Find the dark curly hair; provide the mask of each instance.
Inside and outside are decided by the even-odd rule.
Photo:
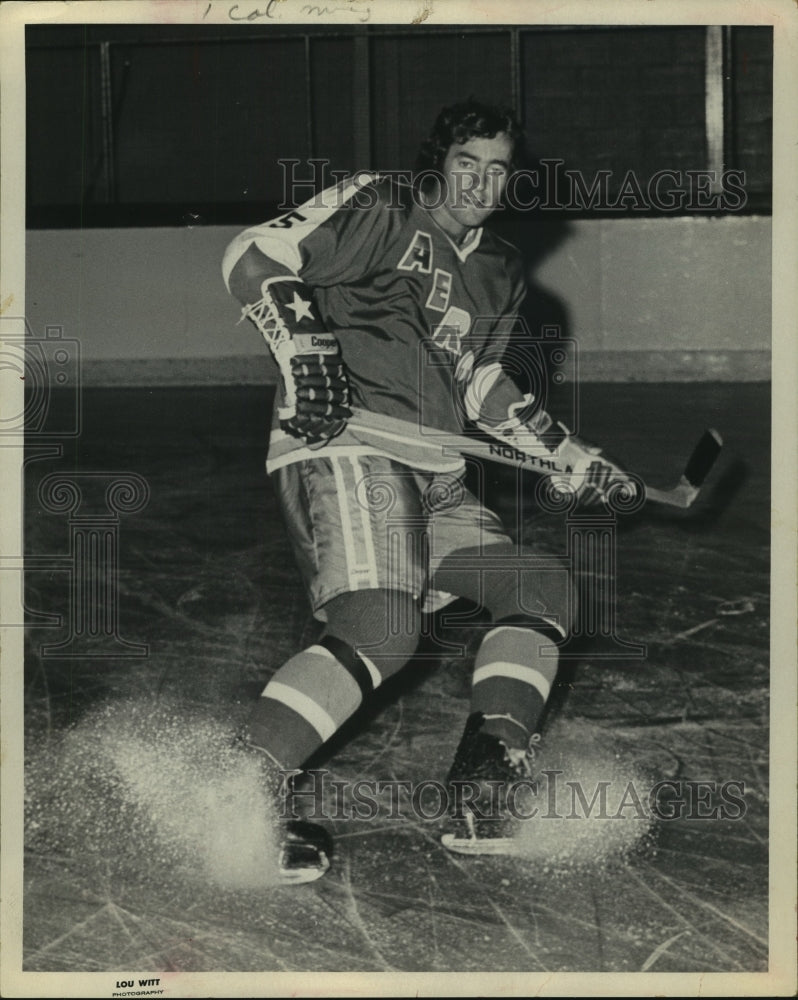
[[[513,143],[512,168],[518,168],[522,156],[523,130],[510,109],[488,105],[470,97],[466,101],[444,108],[440,113],[429,136],[421,146],[416,165],[418,171],[441,170],[447,153],[453,144],[462,144],[475,137],[492,139],[498,132],[506,133]]]

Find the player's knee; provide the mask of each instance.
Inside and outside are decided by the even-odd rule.
[[[421,614],[417,602],[412,595],[404,592],[384,590],[365,590],[343,594],[333,599],[325,608],[328,624],[326,632],[347,643],[358,652],[359,656],[375,668],[383,679],[397,672],[413,657],[418,645],[421,627]]]
[[[577,602],[577,591],[569,573],[564,569],[556,573],[508,572],[490,587],[483,601],[494,622],[525,619],[529,627],[533,627],[536,620],[541,622],[541,631],[548,631],[548,624],[555,622],[554,632],[563,637],[570,633],[576,618]]]

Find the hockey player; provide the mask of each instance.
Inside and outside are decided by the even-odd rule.
[[[229,246],[222,262],[225,283],[270,345],[283,377],[275,408],[267,463],[315,616],[325,624],[320,640],[289,659],[268,682],[252,714],[246,743],[262,752],[276,783],[281,770],[296,770],[339,729],[380,684],[406,664],[416,649],[425,599],[467,597],[488,611],[493,624],[478,648],[474,665],[471,710],[448,780],[471,793],[444,842],[452,850],[498,853],[511,843],[505,788],[529,774],[539,724],[557,669],[557,644],[567,635],[574,607],[566,572],[541,574],[525,567],[500,520],[463,486],[463,457],[445,451],[428,428],[460,433],[469,420],[499,439],[540,458],[542,468],[555,469],[581,496],[594,501],[625,479],[623,471],[554,420],[506,374],[501,363],[525,293],[524,265],[517,250],[483,227],[501,198],[516,162],[521,132],[511,113],[470,101],[442,110],[422,151],[426,168],[412,185],[364,174],[352,176],[296,210],[242,232]],[[318,878],[328,866],[329,845],[318,828],[287,823],[281,864],[286,881]]]

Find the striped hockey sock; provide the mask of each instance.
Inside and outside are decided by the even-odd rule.
[[[485,635],[476,656],[472,684],[471,712],[482,712],[485,717],[484,731],[492,733],[512,748],[526,748],[530,735],[536,731],[557,672],[557,647],[553,637],[535,629],[534,625],[499,624]]]
[[[357,654],[348,644],[328,634],[321,640],[288,660],[268,683],[254,709],[249,722],[248,739],[251,744],[269,754],[282,768],[291,769],[301,766],[314,752],[334,734],[381,682],[381,674],[368,658]]]

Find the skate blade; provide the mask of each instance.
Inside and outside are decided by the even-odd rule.
[[[322,877],[330,869],[330,863],[327,855],[322,852],[310,862],[291,866],[281,859],[279,873],[280,883],[288,885],[302,884],[314,881]]]
[[[513,837],[484,838],[468,837],[459,837],[455,834],[442,834],[441,843],[446,849],[454,853],[474,856],[479,855],[508,855],[517,853],[517,846]]]

